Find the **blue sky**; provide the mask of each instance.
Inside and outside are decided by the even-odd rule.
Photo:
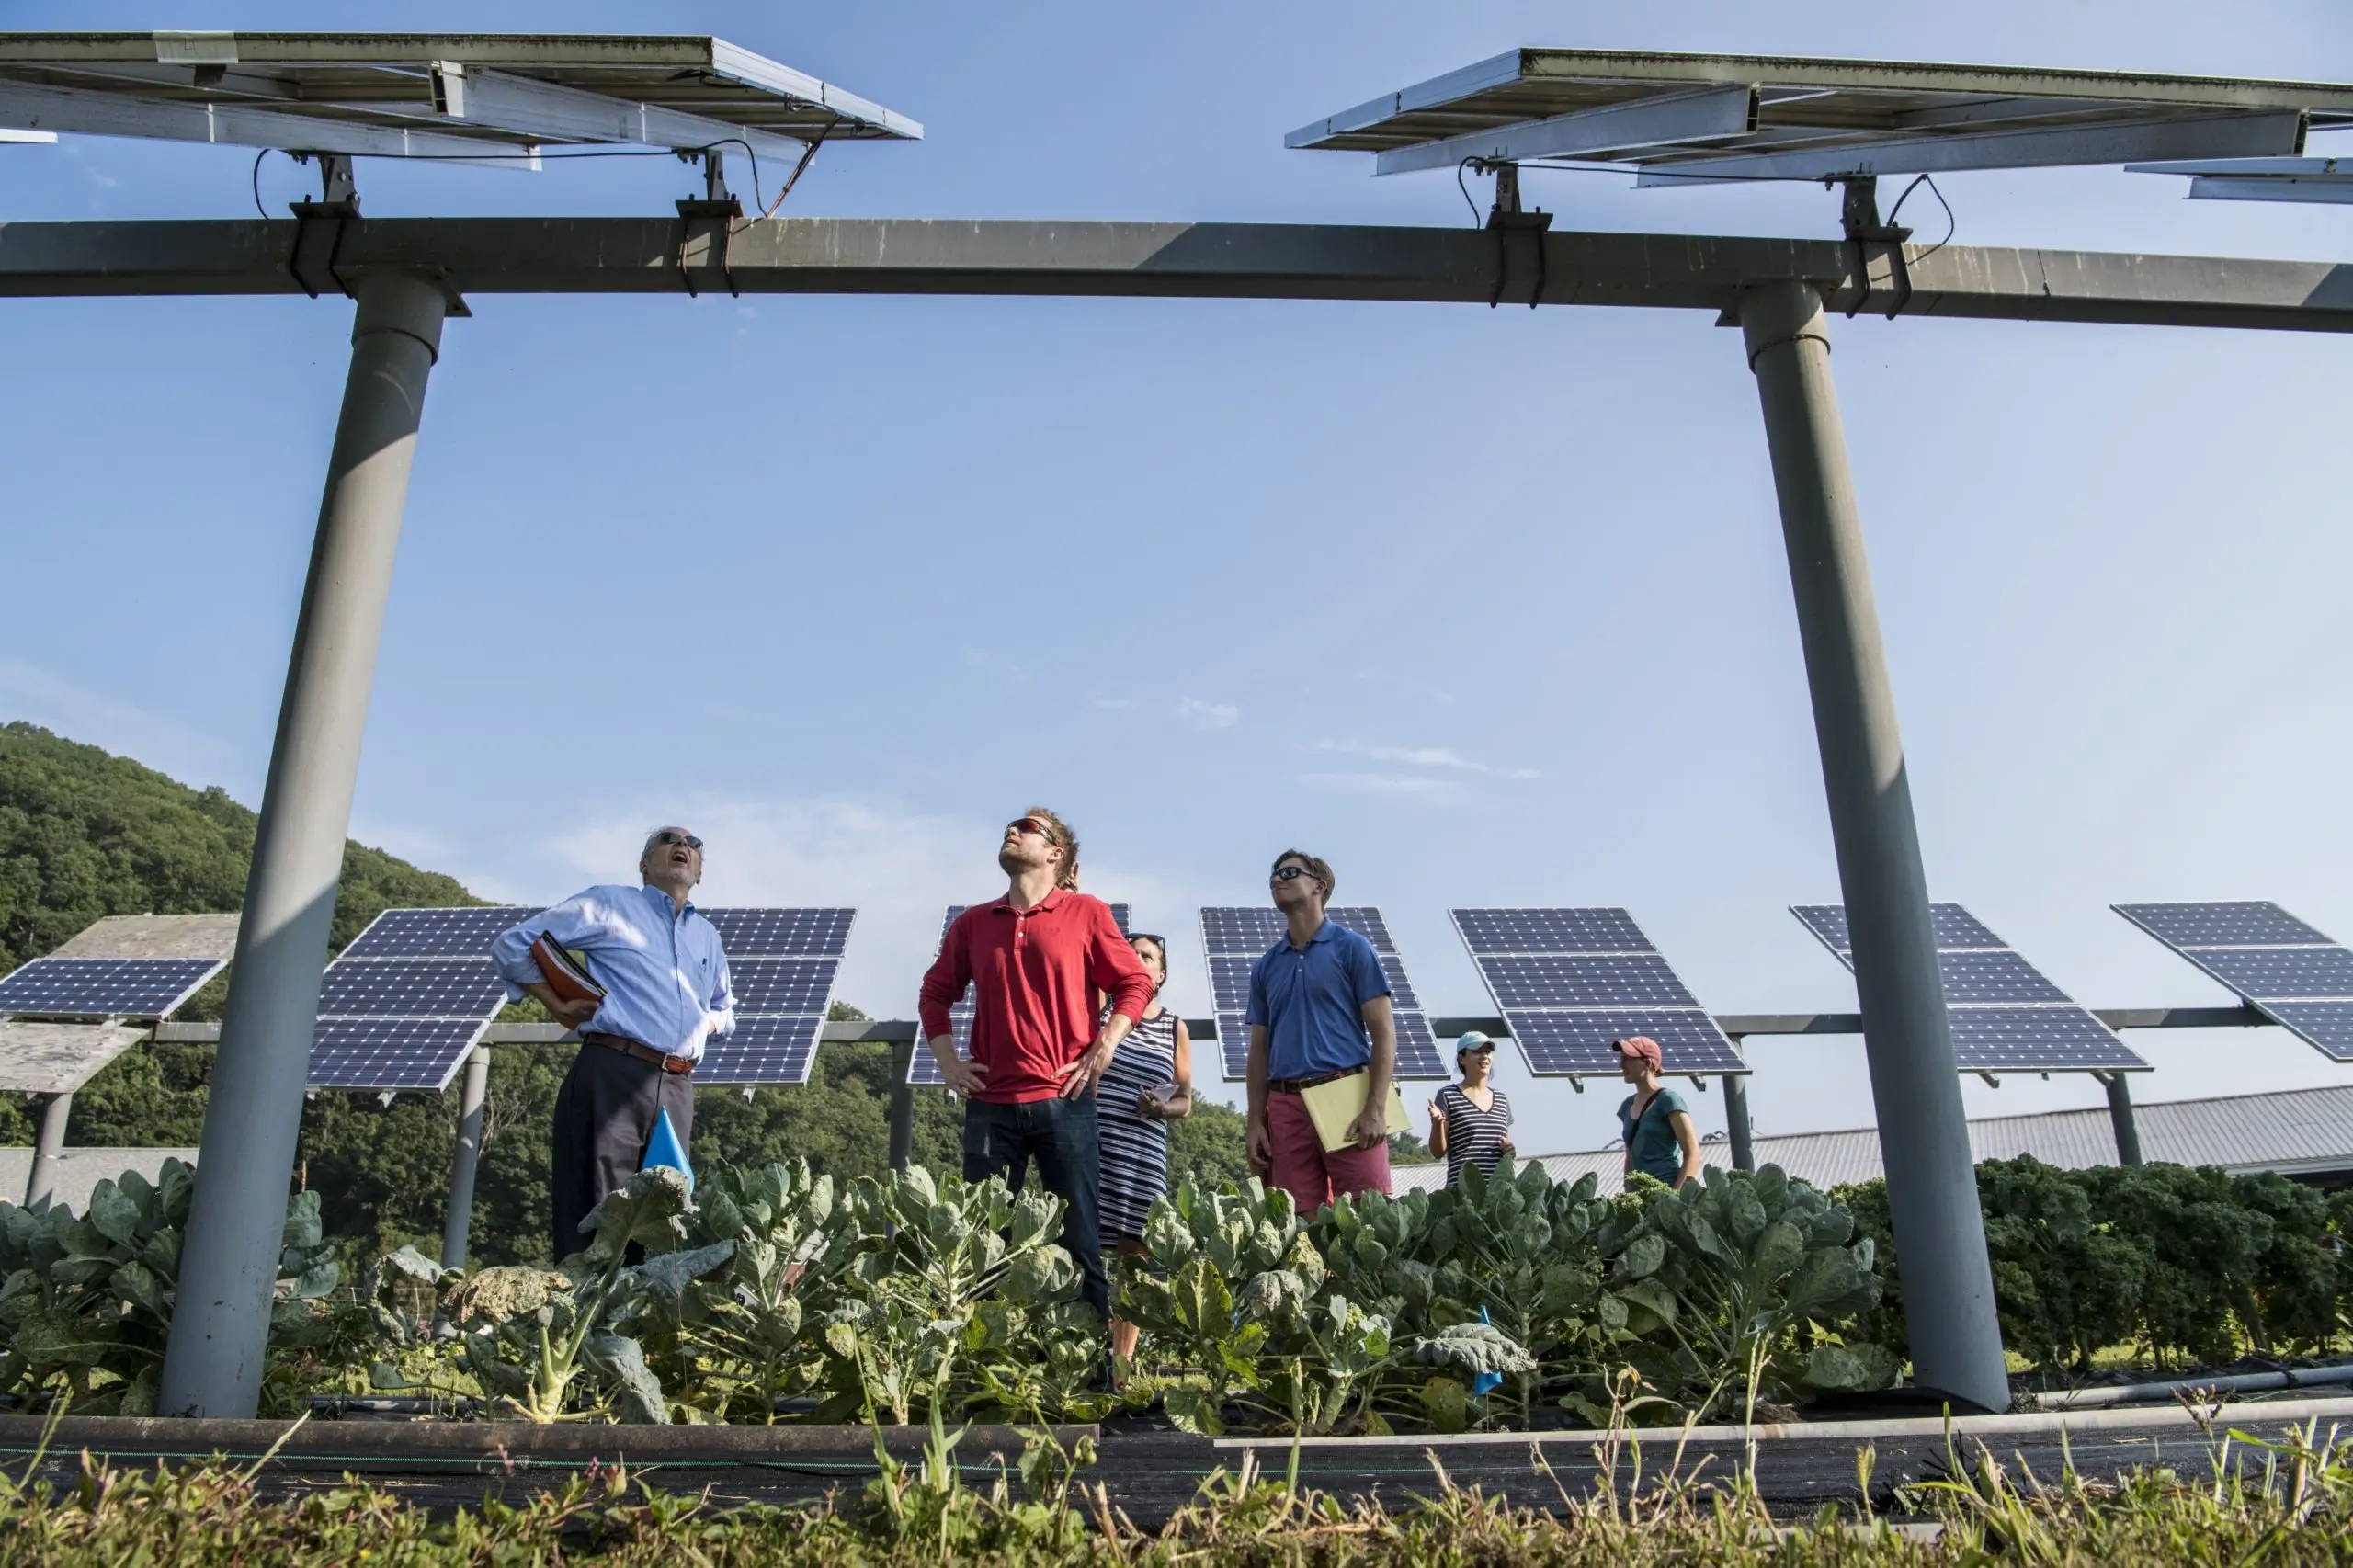
[[[647,824],[683,818],[710,839],[710,902],[849,902],[862,909],[840,994],[880,1016],[906,1017],[944,905],[990,892],[995,825],[1032,801],[1063,810],[1083,832],[1088,886],[1176,934],[1175,1001],[1206,1009],[1194,908],[1261,897],[1267,860],[1296,843],[1335,861],[1344,899],[1384,905],[1424,997],[1445,1013],[1488,1010],[1444,913],[1460,903],[1625,903],[1718,1011],[1851,1007],[1847,978],[1784,908],[1838,896],[1756,396],[1736,338],[1699,314],[1364,304],[915,299],[491,299],[449,328],[428,402],[357,801],[354,833],[518,902],[623,873]],[[2353,939],[2347,686],[2353,674],[2353,538],[2341,524],[2339,418],[2349,347],[2323,337],[1978,323],[1839,323],[1835,358],[1933,888],[1967,904],[2089,1005],[2208,1004],[2225,995],[2106,909],[2132,899],[2263,897]],[[1286,129],[1519,43],[1813,53],[2353,78],[2353,20],[2339,4],[1786,5],[851,6],[12,5],[8,26],[712,31],[920,119],[922,143],[828,150],[787,210],[817,214],[1468,223],[1445,174],[1373,180],[1363,159],[1284,151]],[[0,624],[0,716],[28,718],[257,801],[346,354],[348,306],[300,300],[1,301],[0,458],[11,613]],[[2353,248],[2353,210],[2182,201],[2181,182],[2100,170],[1948,177],[1961,242],[2338,259]],[[57,148],[0,147],[1,215],[22,220],[250,215],[250,154],[86,138]],[[664,213],[694,176],[665,160],[605,160],[531,175],[361,165],[369,213]],[[1634,193],[1615,176],[1529,176],[1563,227],[1812,235],[1836,233],[1835,199],[1813,186]],[[2142,1036],[2143,1100],[2344,1081],[2316,1052],[2271,1030]],[[1755,1042],[1754,1116],[1766,1133],[1870,1121],[1859,1041]],[[1603,1144],[1616,1096],[1532,1083],[1507,1059],[1529,1152]],[[2069,1079],[1966,1085],[1973,1115],[2100,1103],[2096,1085]],[[274,156],[258,177],[274,210],[308,186]]]

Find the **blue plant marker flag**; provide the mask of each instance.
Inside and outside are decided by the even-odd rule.
[[[1470,1397],[1479,1398],[1499,1386],[1504,1381],[1503,1374],[1492,1372],[1475,1373]],[[1486,1308],[1483,1306],[1480,1310],[1481,1322],[1485,1324],[1491,1321]]]
[[[657,1121],[641,1163],[641,1169],[666,1166],[676,1170],[685,1176],[690,1194],[696,1179],[685,1151],[677,1139],[665,1108],[657,1111]]]

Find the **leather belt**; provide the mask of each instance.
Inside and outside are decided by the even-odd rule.
[[[611,1050],[659,1067],[666,1073],[681,1075],[691,1074],[696,1065],[696,1060],[668,1054],[635,1040],[608,1033],[595,1032],[581,1036],[583,1042]]]
[[[1365,1074],[1369,1068],[1358,1066],[1305,1077],[1286,1079],[1270,1079],[1267,1085],[1270,1093],[1299,1093],[1310,1088],[1346,1078]]]

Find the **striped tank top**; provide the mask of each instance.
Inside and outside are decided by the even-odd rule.
[[[1448,1186],[1460,1185],[1465,1165],[1476,1164],[1485,1175],[1493,1176],[1504,1156],[1503,1144],[1514,1119],[1509,1100],[1502,1091],[1491,1089],[1491,1106],[1483,1111],[1457,1085],[1449,1085],[1438,1093],[1436,1103],[1446,1126]]]
[[[1158,1017],[1139,1021],[1119,1046],[1096,1092],[1100,1144],[1098,1193],[1099,1230],[1106,1240],[1141,1239],[1150,1208],[1168,1188],[1168,1128],[1165,1120],[1143,1118],[1135,1109],[1140,1093],[1163,1093],[1175,1077],[1176,1012],[1165,1009]]]

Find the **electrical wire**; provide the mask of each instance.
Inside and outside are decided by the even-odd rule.
[[[253,164],[251,183],[254,201],[258,214],[266,221],[270,217],[262,202],[258,189],[258,174],[262,162],[272,149],[265,147],[257,153]]]
[[[1466,158],[1458,163],[1458,187],[1472,214],[1474,227],[1483,225],[1483,221],[1474,201],[1469,195],[1465,179],[1465,170],[1475,159]]]
[[[1948,233],[1943,238],[1922,253],[1915,260],[1923,260],[1951,242],[1957,231],[1957,220],[1952,210],[1929,175],[1923,174],[1916,176],[1899,197],[1885,221],[1888,226],[1893,227],[1903,205],[1915,189],[1925,184],[1943,209],[1948,220]]]

